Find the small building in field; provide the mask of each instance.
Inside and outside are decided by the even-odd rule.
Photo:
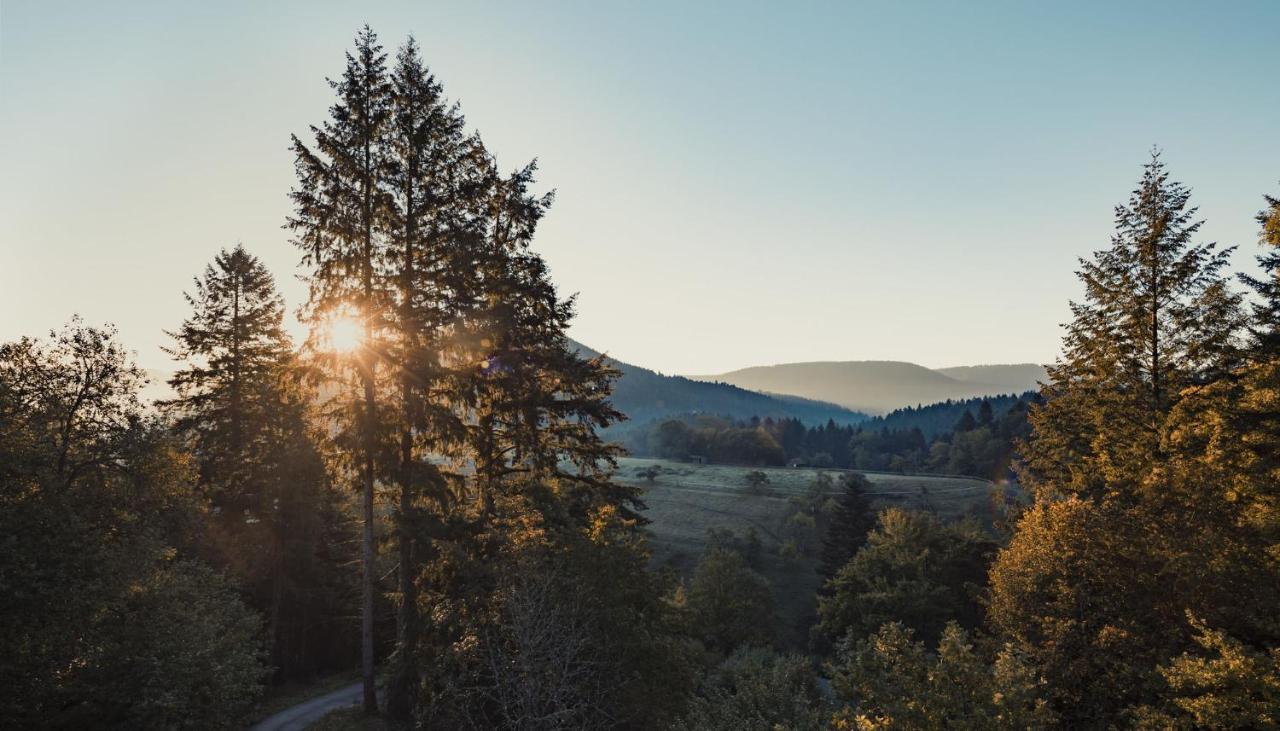
[[[790,468],[806,468],[810,466],[808,460],[801,458],[793,458],[787,461],[787,466]]]

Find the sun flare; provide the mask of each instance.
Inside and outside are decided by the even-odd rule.
[[[359,348],[363,341],[363,329],[362,324],[356,317],[348,315],[341,315],[331,320],[328,327],[328,336],[331,348],[339,352],[352,352]]]

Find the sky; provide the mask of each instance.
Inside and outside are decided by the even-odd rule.
[[[285,222],[294,175],[288,137],[324,120],[333,96],[324,79],[338,75],[356,29],[370,23],[390,51],[412,33],[433,71],[507,170],[538,158],[540,186],[558,196],[535,241],[562,293],[578,297],[572,336],[619,359],[670,373],[711,374],[753,365],[812,360],[909,360],[929,367],[1054,360],[1071,298],[1079,296],[1076,259],[1108,245],[1114,206],[1127,199],[1153,146],[1160,147],[1173,177],[1192,187],[1208,240],[1238,245],[1237,268],[1251,268],[1262,193],[1280,193],[1280,44],[1280,3],[965,3],[459,2],[455,3],[193,2],[119,3],[0,0],[0,341],[45,333],[78,312],[89,324],[112,322],[145,368],[170,368],[160,348],[188,313],[182,294],[220,248],[242,243],[272,269],[291,310],[306,296]]]

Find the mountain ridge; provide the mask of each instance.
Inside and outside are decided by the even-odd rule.
[[[1038,383],[1048,379],[1044,367],[1034,363],[992,364],[931,369],[907,361],[867,360],[863,361],[813,361],[748,367],[720,374],[688,376],[695,381],[725,383],[768,394],[786,394],[832,403],[864,413],[883,414],[898,408],[957,399],[1020,393],[1038,389]]]

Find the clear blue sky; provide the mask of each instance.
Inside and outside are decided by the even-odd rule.
[[[331,96],[323,77],[337,75],[356,27],[368,21],[391,48],[415,33],[428,62],[507,168],[538,156],[542,183],[559,197],[537,240],[563,293],[580,293],[576,338],[623,359],[669,372],[711,373],[749,365],[802,360],[901,359],[932,366],[1053,359],[1076,285],[1075,258],[1107,245],[1113,206],[1126,198],[1152,145],[1161,145],[1174,176],[1193,186],[1209,239],[1241,245],[1240,267],[1251,263],[1262,192],[1280,192],[1280,3],[549,3],[260,3],[74,3],[0,0],[0,340],[44,332],[79,311],[89,322],[113,321],[147,367],[166,367],[161,329],[177,327],[185,313],[181,292],[219,248],[241,242],[271,265],[292,308],[303,297],[283,223],[293,173],[287,138],[324,118]]]

